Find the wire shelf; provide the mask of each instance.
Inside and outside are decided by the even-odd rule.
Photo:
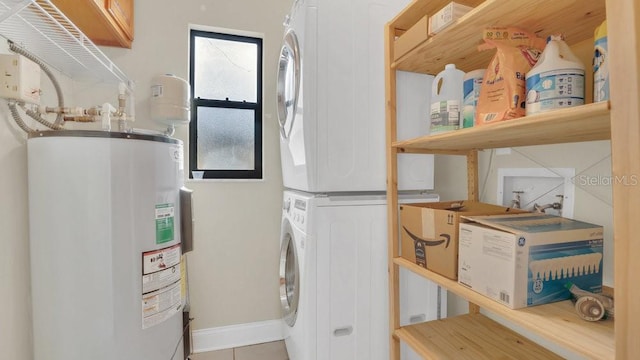
[[[52,68],[57,70],[75,80],[92,80],[111,83],[123,82],[129,84],[128,77],[101,51],[63,14],[48,0],[0,0],[0,35],[27,50]]]

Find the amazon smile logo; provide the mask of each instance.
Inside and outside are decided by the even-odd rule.
[[[425,239],[418,236],[414,234],[405,227],[403,226],[404,231],[410,236],[414,243],[416,262],[417,264],[426,268],[427,264],[426,253],[426,247],[438,246],[444,244],[446,249],[450,245],[450,235],[445,233],[439,235],[441,239]]]
[[[440,234],[441,239],[440,240],[428,239],[424,239],[416,235],[411,232],[405,227],[403,225],[403,228],[408,235],[415,241],[413,242],[422,242],[427,246],[437,246],[446,243],[445,247],[446,249],[449,245],[450,241],[450,235],[448,234]]]

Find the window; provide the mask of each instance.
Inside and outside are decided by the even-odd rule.
[[[190,178],[194,171],[202,172],[204,178],[229,179],[262,179],[262,39],[253,37],[195,30],[190,31],[190,84],[193,91],[190,131]]]

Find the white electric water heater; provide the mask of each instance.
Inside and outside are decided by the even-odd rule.
[[[180,207],[191,202],[185,199],[183,167],[183,145],[181,141],[164,136],[95,131],[52,131],[31,134],[28,143],[28,171],[34,360],[68,360],[72,359],[115,360],[162,359],[183,360],[183,321],[182,312],[185,290],[181,268],[181,254],[190,237],[190,219],[182,219],[182,215],[190,215],[190,209]]]

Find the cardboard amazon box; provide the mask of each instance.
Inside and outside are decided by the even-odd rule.
[[[409,204],[400,204],[401,257],[453,280],[457,280],[458,270],[458,237],[460,217],[469,215],[496,215],[510,213],[522,213],[522,210],[478,202],[458,200],[456,201]]]

